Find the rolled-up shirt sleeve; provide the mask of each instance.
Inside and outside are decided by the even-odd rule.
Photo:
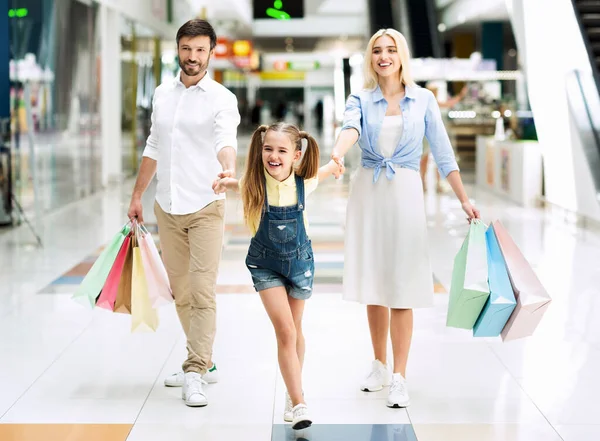
[[[360,137],[362,133],[361,126],[361,120],[362,116],[360,99],[355,95],[350,95],[347,101],[344,116],[342,130],[353,128],[357,131]]]
[[[215,148],[216,154],[225,147],[233,147],[237,152],[237,128],[240,123],[240,116],[237,103],[237,98],[232,94],[228,94],[220,98],[222,104],[218,109],[215,116],[214,128],[215,138]]]
[[[147,157],[154,160],[158,160],[158,141],[159,143],[158,131],[156,125],[156,98],[157,92],[156,90],[152,100],[151,124],[150,133],[146,141],[146,145],[143,152],[143,156]]]
[[[433,93],[429,93],[429,98],[425,118],[425,135],[428,141],[435,161],[442,175],[446,177],[453,171],[458,171],[459,169],[450,140],[444,125],[441,115],[440,109]]]

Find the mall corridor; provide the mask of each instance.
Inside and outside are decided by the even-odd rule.
[[[217,287],[218,327],[214,358],[220,372],[220,382],[207,387],[209,406],[189,409],[181,402],[180,389],[163,387],[164,377],[178,370],[185,355],[184,337],[173,306],[160,308],[160,325],[156,333],[130,333],[130,316],[83,308],[70,297],[99,252],[124,222],[132,184],[115,187],[68,206],[44,218],[42,225],[43,248],[39,248],[24,226],[0,236],[1,257],[0,316],[0,440],[64,439],[149,441],[160,440],[279,440],[464,441],[471,440],[578,441],[599,439],[598,412],[600,354],[598,288],[600,284],[600,233],[580,229],[538,209],[523,209],[470,186],[468,190],[486,221],[501,220],[531,263],[554,301],[533,337],[503,344],[499,339],[474,339],[469,332],[445,327],[453,259],[469,228],[458,203],[448,194],[427,193],[426,201],[429,236],[435,282],[435,308],[416,311],[414,341],[407,375],[413,404],[406,410],[386,408],[386,391],[368,393],[359,391],[360,382],[369,369],[372,356],[364,307],[341,300],[345,211],[351,169],[341,181],[326,181],[307,201],[316,263],[314,296],[307,303],[304,324],[307,348],[303,387],[315,421],[312,428],[294,432],[282,419],[285,389],[278,371],[274,333],[244,265],[250,235],[241,220],[241,203],[237,196],[227,198],[226,239]],[[147,216],[151,216],[152,188],[145,202]],[[153,218],[145,220],[150,231],[157,232]],[[243,165],[245,148],[240,147],[239,163]]]

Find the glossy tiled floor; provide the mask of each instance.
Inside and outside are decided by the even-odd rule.
[[[307,305],[304,327],[308,346],[303,386],[316,424],[310,429],[294,433],[282,420],[284,386],[277,368],[274,334],[258,297],[253,293],[243,259],[249,238],[241,223],[239,198],[228,199],[226,243],[218,286],[218,331],[214,355],[221,374],[221,382],[208,387],[210,403],[207,408],[191,409],[182,404],[179,390],[162,387],[164,376],[178,369],[185,352],[182,334],[173,307],[160,309],[161,326],[154,334],[130,334],[128,317],[97,310],[90,312],[69,299],[75,285],[61,277],[96,253],[123,223],[131,186],[111,189],[47,216],[41,224],[44,248],[37,248],[27,229],[20,228],[0,237],[0,440],[43,440],[226,440],[473,441],[595,441],[600,439],[600,287],[600,235],[566,225],[543,211],[519,208],[471,187],[470,194],[482,211],[485,221],[501,219],[537,272],[554,300],[535,337],[506,344],[496,339],[473,339],[468,332],[445,328],[445,317],[453,258],[468,228],[458,204],[448,195],[428,194],[427,205],[433,269],[439,283],[433,309],[416,311],[414,342],[409,365],[409,385],[413,404],[406,410],[387,409],[384,392],[369,394],[358,391],[358,383],[367,370],[372,357],[364,308],[341,300],[344,212],[349,178],[341,182],[331,181],[321,187],[308,202],[316,261],[316,293]]]

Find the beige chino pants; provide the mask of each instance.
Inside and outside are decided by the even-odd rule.
[[[188,358],[183,365],[183,371],[204,374],[210,366],[214,339],[216,332],[216,284],[223,243],[225,200],[217,200],[195,213],[184,215],[172,215],[163,211],[157,202],[154,209],[158,224],[161,251],[172,289],[179,318],[187,339]]]

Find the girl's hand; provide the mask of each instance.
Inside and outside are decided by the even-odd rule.
[[[331,159],[339,166],[342,167],[344,166],[343,161],[343,157],[342,157],[334,151],[331,155]]]
[[[218,194],[225,193],[227,190],[228,183],[229,184],[236,180],[230,177],[223,177],[225,178],[218,179],[213,182],[212,188],[215,194]],[[223,174],[222,172],[219,176]]]
[[[344,173],[345,171],[345,167],[343,163],[343,161],[340,165],[333,160],[331,162],[334,167],[335,165],[335,168],[333,174],[335,178],[335,179],[339,179]]]
[[[462,202],[462,207],[463,211],[468,215],[467,219],[470,224],[473,219],[481,219],[480,211],[476,208],[468,201],[463,203]]]

